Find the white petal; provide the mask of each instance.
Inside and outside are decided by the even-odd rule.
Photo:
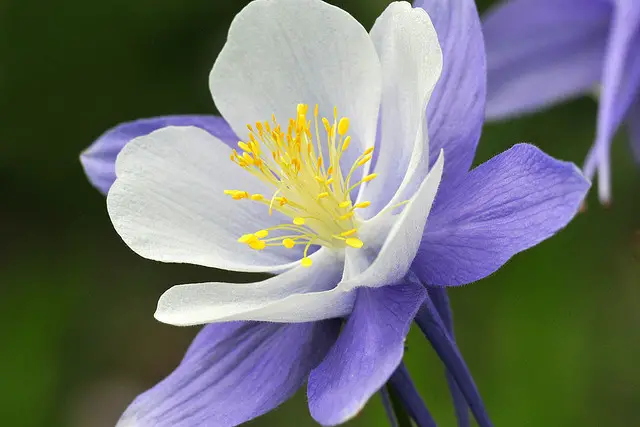
[[[175,286],[163,294],[159,301],[155,316],[159,321],[180,326],[235,320],[250,320],[280,322],[306,322],[341,316],[350,312],[353,301],[353,293],[336,289],[335,285],[340,281],[343,265],[343,257],[327,249],[322,249],[312,255],[313,265],[307,268],[300,266],[265,281],[245,284],[217,283],[206,283]]]
[[[381,62],[383,79],[380,121],[375,172],[382,176],[368,184],[361,197],[371,201],[370,215],[382,209],[390,200],[402,182],[403,174],[398,171],[408,171],[407,176],[414,172],[409,166],[413,151],[419,148],[417,154],[428,153],[428,139],[427,132],[421,128],[426,125],[425,112],[428,101],[442,71],[443,61],[442,53],[435,29],[426,11],[421,8],[412,8],[408,2],[396,2],[389,5],[376,22],[371,31],[371,37],[376,47]],[[420,162],[428,165],[428,155],[424,154]],[[418,180],[416,188],[423,179],[425,170]]]
[[[377,255],[368,268],[364,269],[362,265],[367,261],[362,259],[367,257],[367,246],[360,249],[350,249],[346,251],[347,258],[346,262],[348,266],[358,265],[362,272],[340,283],[339,287],[343,290],[361,286],[370,287],[377,287],[396,283],[405,276],[417,252],[431,207],[441,180],[444,163],[444,155],[442,150],[438,159],[414,196],[404,209],[396,218],[390,230],[387,225],[389,221],[388,215],[379,215],[370,221],[363,227],[362,240],[376,249],[377,236],[384,237],[387,230],[389,231]]]
[[[210,76],[210,86],[215,103],[222,115],[241,138],[247,135],[246,125],[270,119],[273,113],[285,127],[289,117],[294,117],[297,103],[309,104],[311,109],[318,103],[321,116],[333,117],[333,108],[337,107],[339,115],[350,117],[352,145],[345,153],[342,163],[350,168],[355,158],[374,142],[380,98],[381,73],[379,61],[371,40],[365,29],[347,12],[319,0],[255,0],[242,10],[232,22],[226,44],[217,59]]]
[[[355,296],[355,288],[362,286],[375,287],[394,284],[406,274],[418,248],[430,209],[442,175],[444,160],[442,151],[437,162],[411,201],[398,216],[391,221],[389,216],[382,215],[368,222],[364,235],[367,244],[365,248],[348,250],[346,264],[340,253],[324,248],[312,255],[313,265],[309,268],[299,266],[280,275],[261,282],[247,284],[205,283],[175,286],[161,296],[155,316],[160,321],[179,326],[238,320],[248,320],[282,322],[306,322],[344,316],[351,312]],[[369,253],[368,248],[374,253],[379,249],[377,257],[371,261],[367,259]]]
[[[255,251],[236,241],[239,236],[291,220],[279,215],[269,216],[266,205],[246,200],[233,200],[222,192],[226,189],[243,190],[253,193],[261,193],[268,197],[273,191],[247,172],[229,160],[229,147],[202,129],[191,127],[167,127],[129,142],[117,158],[116,167],[117,180],[110,189],[107,200],[108,211],[115,228],[126,243],[141,256],[158,261],[187,263],[238,271],[278,271],[292,267],[291,263],[300,258],[299,251],[275,248],[262,251]]]

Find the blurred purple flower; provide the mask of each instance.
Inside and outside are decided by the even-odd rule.
[[[573,218],[589,185],[574,165],[552,159],[531,145],[519,144],[469,172],[482,127],[485,98],[485,58],[479,19],[473,0],[419,0],[414,10],[405,2],[392,3],[378,19],[369,35],[348,13],[318,0],[256,0],[238,14],[231,25],[228,40],[211,73],[210,84],[216,105],[225,117],[166,117],[123,124],[99,138],[82,156],[89,180],[108,196],[108,209],[116,230],[131,248],[144,257],[165,262],[184,262],[230,270],[280,273],[265,281],[247,284],[207,283],[174,286],[160,298],[156,318],[175,325],[206,324],[175,371],[166,379],[137,398],[123,414],[119,427],[234,426],[274,409],[306,382],[311,414],[322,425],[337,425],[353,417],[388,380],[420,427],[435,425],[401,364],[406,335],[414,317],[447,367],[460,425],[468,425],[467,404],[482,427],[491,425],[477,390],[454,341],[451,316],[444,287],[470,283],[491,274],[514,255],[553,235]],[[305,106],[300,105],[292,122],[292,142],[301,134],[300,145],[285,145],[285,134],[263,141],[263,130],[247,131],[246,124],[272,116],[286,118],[300,101],[320,107],[319,117],[336,117],[323,126],[329,141],[322,151],[333,172],[324,170],[311,144]],[[327,183],[329,179],[344,180],[338,168],[354,164],[354,176],[365,181],[358,191]],[[270,234],[293,229],[295,240],[320,246],[312,255]],[[275,174],[265,176],[268,184],[276,176],[279,192],[272,198],[257,178],[265,164]],[[341,202],[329,211],[319,207],[331,196]],[[240,138],[243,153],[232,154],[233,164],[227,157]],[[366,168],[370,163],[380,178],[372,179]],[[338,120],[332,106],[351,120]],[[270,160],[268,146],[281,149]],[[332,226],[347,221],[342,234]],[[313,205],[314,216],[300,215]],[[263,200],[275,211],[267,216]],[[347,151],[346,128],[352,138]]]
[[[626,121],[635,158],[640,162],[640,2],[636,0],[511,0],[497,6],[486,14],[483,26],[487,48],[488,82],[487,118],[500,119],[537,110],[570,98],[595,91],[599,91],[599,107],[595,142],[588,154],[584,167],[586,177],[592,180],[597,171],[599,198],[604,203],[609,203],[611,196],[610,169],[610,147],[612,139],[620,125]]]

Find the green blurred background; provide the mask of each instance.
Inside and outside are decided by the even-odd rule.
[[[112,427],[129,400],[175,368],[197,328],[175,328],[156,322],[152,316],[158,296],[172,284],[200,280],[247,280],[210,269],[156,263],[139,258],[124,245],[111,227],[103,197],[88,184],[78,161],[78,153],[109,127],[124,120],[165,114],[214,112],[207,86],[207,74],[225,38],[228,24],[246,1],[196,0],[110,0],[105,2],[24,0],[0,0],[0,178],[2,193],[0,212],[0,425],[22,427]],[[614,203],[603,209],[591,193],[587,211],[556,237],[517,257],[489,279],[451,291],[459,342],[497,427],[640,426],[640,332],[640,233],[639,177],[623,136],[619,135],[614,147]],[[595,101],[584,98],[527,118],[486,127],[476,161],[482,161],[520,141],[533,142],[555,156],[581,164],[594,133]],[[426,400],[441,426],[455,426],[440,364],[417,330],[411,332],[406,360]],[[302,393],[279,409],[251,423],[255,426],[313,426]],[[334,0],[369,28],[389,0]],[[351,426],[387,426],[379,400],[375,397]],[[478,3],[485,10],[490,1]]]

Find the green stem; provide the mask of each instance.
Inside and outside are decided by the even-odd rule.
[[[389,415],[390,418],[394,416],[395,420],[392,420],[392,427],[413,427],[413,424],[409,415],[403,406],[399,397],[392,387],[386,386],[384,387],[384,391],[388,397],[392,411]]]

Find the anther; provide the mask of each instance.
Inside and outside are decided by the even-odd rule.
[[[341,118],[338,124],[338,134],[342,136],[343,136],[347,133],[349,126],[350,123],[348,118],[344,117],[342,118]]]
[[[350,218],[354,216],[354,212],[352,211],[351,211],[347,213],[338,217],[341,220],[345,220]]]
[[[344,242],[348,245],[355,248],[360,248],[363,246],[363,242],[360,239],[356,238],[349,238]]]
[[[248,244],[252,249],[257,250],[262,250],[266,247],[266,243],[263,241],[256,238],[257,239],[249,242],[248,243]]]
[[[366,202],[361,202],[354,205],[354,208],[365,208],[370,206],[371,204],[371,202],[369,201],[364,201]]]
[[[239,238],[238,241],[238,242],[243,243],[248,243],[252,241],[257,240],[257,237],[253,234],[245,234]]]
[[[351,142],[351,137],[349,136],[347,136],[344,140],[341,150],[344,151],[342,152],[346,151],[349,146]]]
[[[256,237],[261,239],[267,237],[269,233],[268,230],[260,230],[255,233],[254,233]]]
[[[359,167],[365,164],[371,160],[372,156],[371,154],[370,154],[366,156],[359,161],[358,161],[356,165]]]
[[[376,178],[378,175],[377,173],[373,173],[366,176],[362,179],[362,182],[368,182]]]

